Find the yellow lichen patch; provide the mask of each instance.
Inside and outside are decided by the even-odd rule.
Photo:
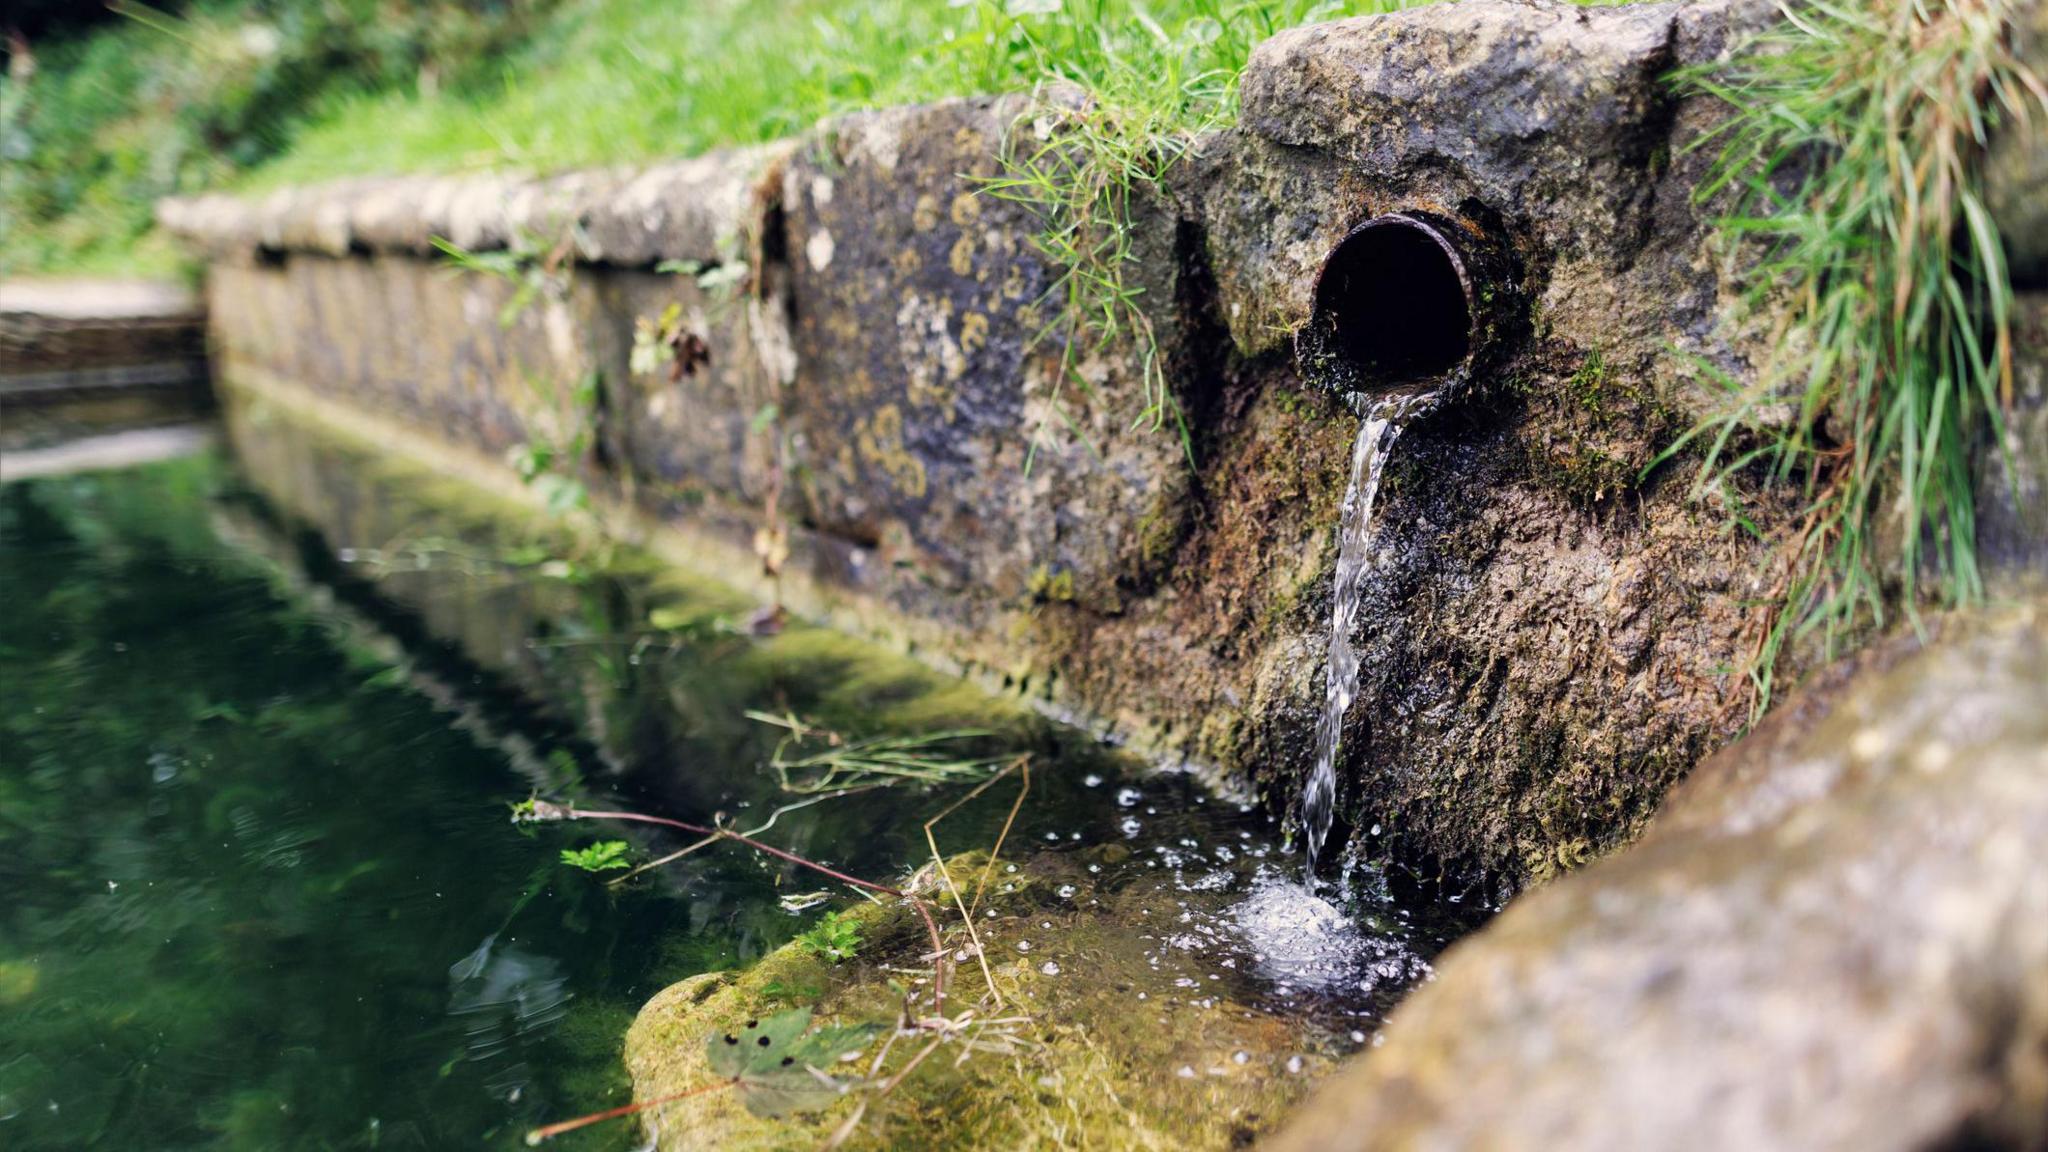
[[[986,345],[990,325],[987,315],[977,312],[971,312],[964,315],[961,320],[959,343],[962,352],[971,355]]]
[[[964,228],[979,219],[982,209],[980,198],[972,192],[962,192],[954,197],[951,204],[949,216],[954,224]]]
[[[899,494],[915,499],[924,497],[928,488],[924,463],[904,448],[902,412],[895,404],[884,404],[858,425],[856,441],[861,459],[886,473]]]
[[[972,275],[974,268],[975,241],[972,237],[963,234],[952,247],[949,253],[949,266],[956,275],[966,277]]]
[[[940,218],[940,208],[937,198],[929,193],[923,193],[918,198],[912,212],[912,227],[919,232],[926,232],[936,226]]]

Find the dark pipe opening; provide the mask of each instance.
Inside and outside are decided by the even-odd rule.
[[[1371,219],[1348,234],[1329,255],[1316,282],[1311,320],[1298,339],[1298,355],[1310,380],[1343,393],[1375,393],[1449,378],[1469,362],[1476,348],[1472,274],[1451,235],[1456,226],[1409,214],[1392,214]]]

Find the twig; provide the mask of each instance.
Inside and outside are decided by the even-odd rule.
[[[923,830],[935,865],[962,918],[994,1004],[1001,1006],[1004,1000],[994,980],[973,916],[1002,846],[1030,788],[1028,756],[1020,756],[994,776],[969,792],[923,824]],[[952,878],[936,843],[934,827],[962,806],[977,797],[1013,770],[1021,771],[1022,785],[989,858],[977,887],[975,908],[969,908]]]
[[[734,1086],[740,1082],[736,1078],[718,1080],[681,1092],[647,1101],[637,1102],[547,1125],[528,1132],[524,1140],[528,1146],[535,1146],[556,1136],[600,1122],[638,1113],[645,1110]]]

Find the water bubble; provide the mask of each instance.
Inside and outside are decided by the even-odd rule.
[[[1361,1031],[1353,1030],[1349,1035],[1350,1040],[1354,1043],[1363,1043],[1366,1039],[1365,1034]]]
[[[1135,788],[1125,787],[1118,790],[1116,797],[1116,802],[1120,807],[1129,808],[1136,806],[1142,798],[1142,794]]]
[[[1061,885],[1056,890],[1057,895],[1061,898],[1066,899],[1070,899],[1076,894],[1077,890],[1073,885]]]
[[[1092,863],[1087,866],[1087,871],[1092,874],[1099,874],[1101,871],[1101,865]]]
[[[1020,940],[1016,946],[1016,950],[1022,953],[1028,953],[1031,949],[1031,943],[1027,940]]]
[[[1134,816],[1127,816],[1119,824],[1120,831],[1127,837],[1135,837],[1142,831],[1142,823]]]
[[[1248,1063],[1249,1059],[1249,1054],[1244,1051],[1240,1050],[1233,1053],[1232,1058],[1233,1062],[1239,1065],[1244,1065]]]
[[[1189,1079],[1195,1078],[1196,1074],[1192,1067],[1184,1065],[1178,1070],[1177,1075],[1182,1078]]]
[[[1084,776],[1083,780],[1084,786],[1091,788],[1099,787],[1103,782],[1103,777],[1098,774],[1091,773]]]
[[[1298,1074],[1302,1071],[1303,1065],[1303,1061],[1299,1055],[1295,1055],[1290,1057],[1286,1064],[1286,1068],[1289,1073]]]
[[[1055,976],[1060,974],[1061,970],[1058,963],[1048,960],[1041,967],[1040,971],[1047,976]]]

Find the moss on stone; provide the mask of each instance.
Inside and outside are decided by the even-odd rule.
[[[956,1019],[969,1008],[1010,1051],[973,1050],[956,1039],[942,1045],[888,1096],[871,1102],[847,1146],[857,1148],[1218,1148],[1240,1146],[1260,1136],[1332,1061],[1332,1053],[1301,1042],[1299,1022],[1231,1001],[1227,987],[1182,995],[1148,962],[1143,925],[1169,922],[1181,911],[1171,895],[1141,884],[1110,890],[1083,867],[1088,854],[1048,852],[1010,870],[1001,866],[975,918],[991,961],[989,979],[963,950],[971,944],[955,913],[945,926],[950,963],[946,1013]],[[628,1036],[625,1055],[641,1100],[687,1090],[708,1082],[704,1050],[709,1039],[803,998],[792,989],[814,990],[819,1022],[895,1025],[909,1000],[929,1014],[929,940],[912,908],[893,902],[859,905],[851,913],[867,942],[857,959],[834,965],[787,945],[744,972],[697,976],[664,990],[645,1006]],[[768,1120],[751,1114],[732,1092],[713,1092],[661,1108],[650,1121],[660,1147],[809,1148],[818,1146],[858,1105],[847,1099],[818,1114]],[[911,1031],[895,1038],[885,1068],[896,1069],[930,1040]],[[964,887],[978,874],[987,857],[971,852],[948,860],[948,871]],[[948,901],[934,869],[926,869],[915,889],[942,906]],[[875,1050],[846,1067],[864,1072]]]
[[[1031,597],[1039,601],[1059,603],[1070,603],[1075,600],[1076,594],[1074,575],[1071,569],[1062,567],[1056,569],[1049,565],[1041,564],[1030,573],[1027,579],[1027,590]]]
[[[1529,403],[1533,418],[1527,440],[1530,476],[1582,506],[1596,506],[1616,495],[1637,490],[1647,467],[1685,424],[1681,413],[1661,398],[1638,370],[1625,370],[1610,363],[1605,353],[1597,348],[1582,354],[1571,371],[1560,379],[1538,365],[1514,378],[1508,388]],[[1562,353],[1545,358],[1554,363]]]

